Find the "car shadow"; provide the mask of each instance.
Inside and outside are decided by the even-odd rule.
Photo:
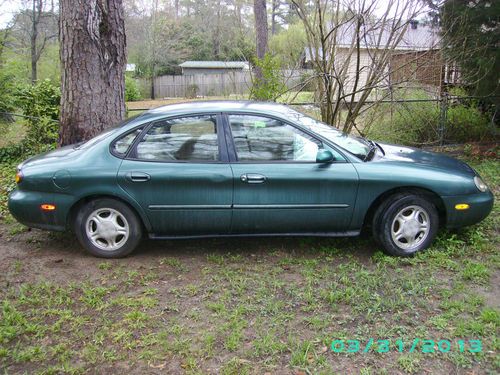
[[[314,257],[323,256],[344,256],[349,255],[363,262],[369,259],[379,249],[372,240],[358,237],[350,238],[299,237],[244,237],[232,238],[193,239],[173,240],[143,240],[139,247],[129,256],[134,257],[204,257],[208,255],[253,257],[258,256],[266,256],[278,252],[286,256]]]

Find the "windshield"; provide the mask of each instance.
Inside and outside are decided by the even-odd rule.
[[[331,126],[296,111],[290,111],[289,115],[299,122],[303,126],[331,141],[342,148],[361,159],[364,160],[369,153],[371,148],[369,142],[360,137],[354,137],[346,135]]]

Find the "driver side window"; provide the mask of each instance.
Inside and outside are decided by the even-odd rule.
[[[228,115],[229,120],[236,150],[237,156],[239,161],[294,161],[315,162],[318,150],[322,147],[322,143],[314,138],[290,125],[280,120],[261,116],[249,115]]]

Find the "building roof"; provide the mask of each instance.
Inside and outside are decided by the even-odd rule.
[[[394,48],[398,50],[426,50],[438,48],[441,40],[438,29],[427,25],[418,24],[418,21],[412,21],[405,31],[401,39]],[[362,38],[361,43],[361,48],[372,48],[377,46],[386,46],[391,37],[391,32],[390,25],[386,25],[386,27],[366,25],[364,30],[361,31]],[[352,22],[341,26],[338,35],[338,45],[351,46],[354,40],[355,26]]]
[[[187,61],[178,65],[183,68],[214,69],[249,69],[249,63],[244,61]]]
[[[427,25],[419,24],[418,21],[412,21],[405,31],[400,41],[394,46],[395,39],[389,43],[389,48],[393,48],[398,51],[423,51],[435,49],[439,49],[441,40],[439,33],[439,29]],[[379,48],[386,46],[391,38],[391,33],[390,26],[383,27],[366,24],[361,31],[360,47],[364,49]],[[350,48],[355,42],[355,24],[352,22],[341,25],[337,31],[337,46],[340,47]],[[310,60],[310,50],[306,46],[306,60]]]

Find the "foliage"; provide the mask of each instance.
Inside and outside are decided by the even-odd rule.
[[[125,78],[125,101],[137,101],[141,99],[141,94],[139,88],[135,79],[126,75]]]
[[[0,120],[8,121],[12,121],[14,119],[6,112],[13,112],[15,108],[15,98],[13,92],[15,87],[14,83],[13,76],[9,74],[6,74],[0,71]]]
[[[281,74],[280,63],[277,59],[269,54],[266,54],[263,59],[255,59],[255,66],[261,70],[262,74],[262,79],[255,78],[250,93],[250,97],[257,100],[274,101],[287,89]]]
[[[219,25],[215,22],[207,22],[208,19],[217,21],[217,8],[205,8],[203,4],[193,3],[194,8],[200,8],[193,17],[187,18],[182,17],[174,21],[164,9],[151,9],[147,12],[140,12],[133,16],[129,15],[126,21],[128,30],[127,37],[128,43],[129,61],[136,63],[139,76],[144,77],[158,76],[168,74],[180,74],[179,64],[186,60],[219,60],[223,61],[236,60],[247,60],[253,55],[255,47],[251,38],[234,24],[234,17],[230,17],[228,9],[220,8]],[[150,12],[155,14],[155,17],[143,15]]]
[[[471,94],[483,96],[494,95],[500,95],[500,85],[497,74],[500,70],[500,62],[499,33],[498,26],[500,10],[500,1],[492,1],[446,0],[443,5],[440,14],[442,22],[443,38],[445,46],[444,50],[448,57],[460,65],[461,76],[467,85],[468,90]],[[500,103],[500,98],[491,98],[490,102]]]
[[[291,25],[286,29],[279,33],[272,36],[269,41],[269,51],[280,60],[282,67],[292,68],[296,67],[300,62],[306,46],[306,35],[304,27],[301,23],[297,23]]]
[[[198,85],[194,84],[190,84],[186,89],[186,93],[185,94],[186,98],[196,98],[198,94],[199,89]]]
[[[464,104],[459,102],[449,106],[447,113],[447,125],[445,131],[445,139],[451,142],[457,142],[462,143],[470,141],[476,141],[481,140],[488,134],[490,125],[488,119],[475,103],[469,104]]]
[[[32,86],[25,86],[19,90],[18,101],[18,105],[21,109],[24,115],[27,116],[27,123],[28,127],[26,141],[28,146],[39,150],[48,149],[54,147],[58,137],[59,126],[58,122],[61,96],[59,88],[51,83],[50,80],[44,80]]]
[[[366,136],[373,139],[393,143],[412,145],[429,144],[436,143],[440,138],[440,127],[443,120],[440,103],[431,101],[427,102],[405,103],[382,103],[370,111],[378,111],[379,119],[366,127]],[[446,109],[446,117],[444,125],[444,141],[450,143],[459,143],[482,140],[490,131],[490,125],[488,117],[479,110],[477,102],[471,101],[467,102],[457,99],[448,101]],[[420,99],[427,97],[420,92]]]

